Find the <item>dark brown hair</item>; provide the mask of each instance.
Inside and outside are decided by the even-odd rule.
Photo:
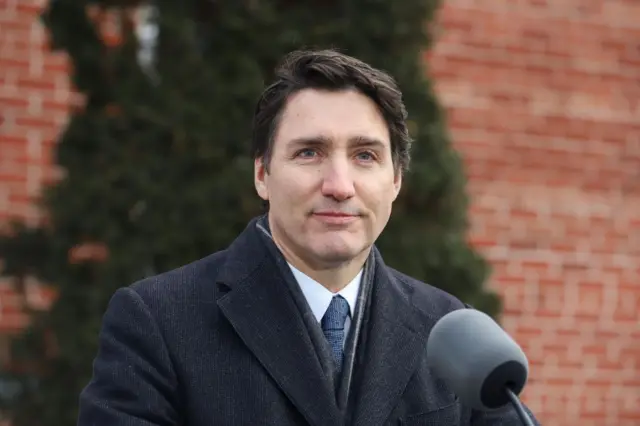
[[[253,158],[262,158],[268,171],[274,140],[274,136],[287,100],[293,94],[301,90],[310,88],[336,91],[354,89],[371,98],[379,108],[387,124],[390,134],[392,157],[396,170],[403,172],[409,169],[410,157],[410,148],[411,142],[406,123],[407,113],[402,99],[402,95],[395,81],[389,74],[374,68],[362,61],[333,50],[316,50],[312,51],[295,51],[286,55],[276,70],[276,79],[262,94],[256,106],[253,123]]]

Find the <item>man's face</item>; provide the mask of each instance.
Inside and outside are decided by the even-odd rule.
[[[401,173],[393,165],[388,126],[373,101],[357,91],[323,91],[306,88],[290,97],[285,107],[275,136],[268,174],[261,159],[255,161],[255,183],[258,194],[270,203],[269,220],[274,238],[287,257],[300,260],[313,269],[329,269],[352,261],[366,258],[370,248],[388,222],[392,207],[401,187]]]

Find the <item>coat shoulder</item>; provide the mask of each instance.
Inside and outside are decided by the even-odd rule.
[[[449,293],[433,285],[420,281],[397,270],[389,268],[391,273],[397,281],[404,289],[409,296],[413,305],[424,314],[432,318],[437,320],[452,311],[465,308],[467,306],[456,297]]]
[[[168,271],[144,278],[127,286],[140,296],[150,309],[155,310],[168,302],[175,308],[181,305],[189,305],[191,301],[199,300],[204,302],[214,300],[215,286],[216,280],[224,265],[227,258],[227,250],[222,250],[190,263]]]

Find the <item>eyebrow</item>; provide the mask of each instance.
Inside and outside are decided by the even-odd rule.
[[[318,136],[294,138],[288,144],[293,147],[306,146],[325,146],[331,144],[331,138],[323,135]],[[367,147],[380,149],[384,149],[387,145],[385,143],[378,139],[365,136],[357,136],[349,139],[349,145],[359,147]]]

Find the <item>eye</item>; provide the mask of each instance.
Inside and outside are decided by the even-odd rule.
[[[368,151],[364,151],[359,153],[355,156],[359,159],[357,160],[366,161],[371,161],[375,160],[375,156],[372,152]]]
[[[307,148],[301,150],[296,153],[296,157],[305,158],[314,158],[315,155],[317,155],[317,151],[313,149]]]

